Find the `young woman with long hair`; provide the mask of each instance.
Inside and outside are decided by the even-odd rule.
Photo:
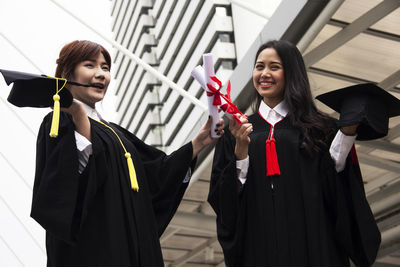
[[[217,214],[217,226],[218,238],[224,252],[226,265],[230,267],[251,267],[255,266],[272,267],[338,267],[349,266],[351,260],[358,266],[369,266],[374,262],[380,241],[380,235],[365,196],[360,169],[353,152],[353,157],[347,156],[354,143],[357,125],[342,127],[339,131],[333,120],[319,111],[314,104],[304,63],[301,54],[295,46],[287,41],[275,40],[262,45],[257,52],[253,73],[254,94],[253,99],[253,108],[255,113],[247,118],[242,117],[240,127],[234,120],[230,121],[229,128],[216,145],[208,200]]]

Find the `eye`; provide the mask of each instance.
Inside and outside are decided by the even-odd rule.
[[[110,71],[110,67],[108,65],[104,65],[103,64],[102,69],[106,71]]]
[[[89,68],[93,68],[95,66],[91,63],[85,63],[84,66]]]
[[[278,70],[282,67],[279,65],[272,65],[270,66],[271,70]]]
[[[262,70],[264,68],[264,64],[256,64],[255,67],[255,69],[260,70]]]

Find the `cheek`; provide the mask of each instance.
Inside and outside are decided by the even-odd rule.
[[[253,85],[256,86],[258,78],[258,76],[257,72],[254,72],[253,70],[253,77],[252,75]]]

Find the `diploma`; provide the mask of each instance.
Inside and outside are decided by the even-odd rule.
[[[199,82],[202,88],[206,91],[207,95],[207,99],[208,105],[209,114],[212,118],[211,132],[211,136],[214,138],[219,138],[219,137],[215,131],[216,127],[216,123],[220,120],[218,109],[218,105],[214,105],[214,100],[214,96],[212,95],[207,86],[207,80],[205,75],[205,71],[202,66],[197,66],[192,72],[191,74],[195,80]],[[218,96],[215,97],[216,99]]]
[[[214,67],[212,58],[212,54],[203,54],[203,66],[198,66],[194,68],[191,74],[193,78],[197,81],[206,92],[207,96],[208,107],[209,113],[212,118],[211,133],[212,138],[219,138],[215,131],[216,124],[220,119],[219,114],[219,110],[223,110],[229,119],[234,118],[239,125],[241,124],[240,117],[244,115],[239,111],[236,105],[233,104],[230,97],[231,84],[229,82],[226,90],[228,94],[223,94],[220,92],[222,85],[221,81],[215,76]]]

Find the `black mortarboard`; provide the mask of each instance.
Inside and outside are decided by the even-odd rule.
[[[6,70],[0,69],[1,72],[8,86],[13,82],[13,86],[7,100],[14,105],[20,107],[54,107],[53,121],[50,136],[55,137],[58,135],[58,127],[60,107],[68,107],[72,104],[73,98],[70,92],[66,89],[64,87],[67,83],[80,86],[88,87],[91,85],[86,85],[74,82],[68,81],[66,79],[49,77],[49,76]]]
[[[13,82],[13,86],[7,100],[14,105],[20,107],[53,107],[54,103],[53,96],[57,91],[57,81],[59,88],[62,88],[65,81],[65,79],[55,78],[42,75],[6,70],[0,69],[0,70],[8,86]],[[60,107],[69,107],[72,103],[73,98],[70,92],[64,88],[58,92],[60,99]],[[85,85],[70,81],[66,81],[66,83],[71,84],[88,87],[90,85]]]
[[[386,136],[388,132],[388,118],[400,115],[400,100],[395,97],[383,89],[372,83],[366,83],[364,84],[359,84],[336,90],[317,96],[316,98],[334,110],[340,113],[339,124],[340,127],[354,125],[359,123],[357,130],[357,140],[370,140],[380,138]]]

